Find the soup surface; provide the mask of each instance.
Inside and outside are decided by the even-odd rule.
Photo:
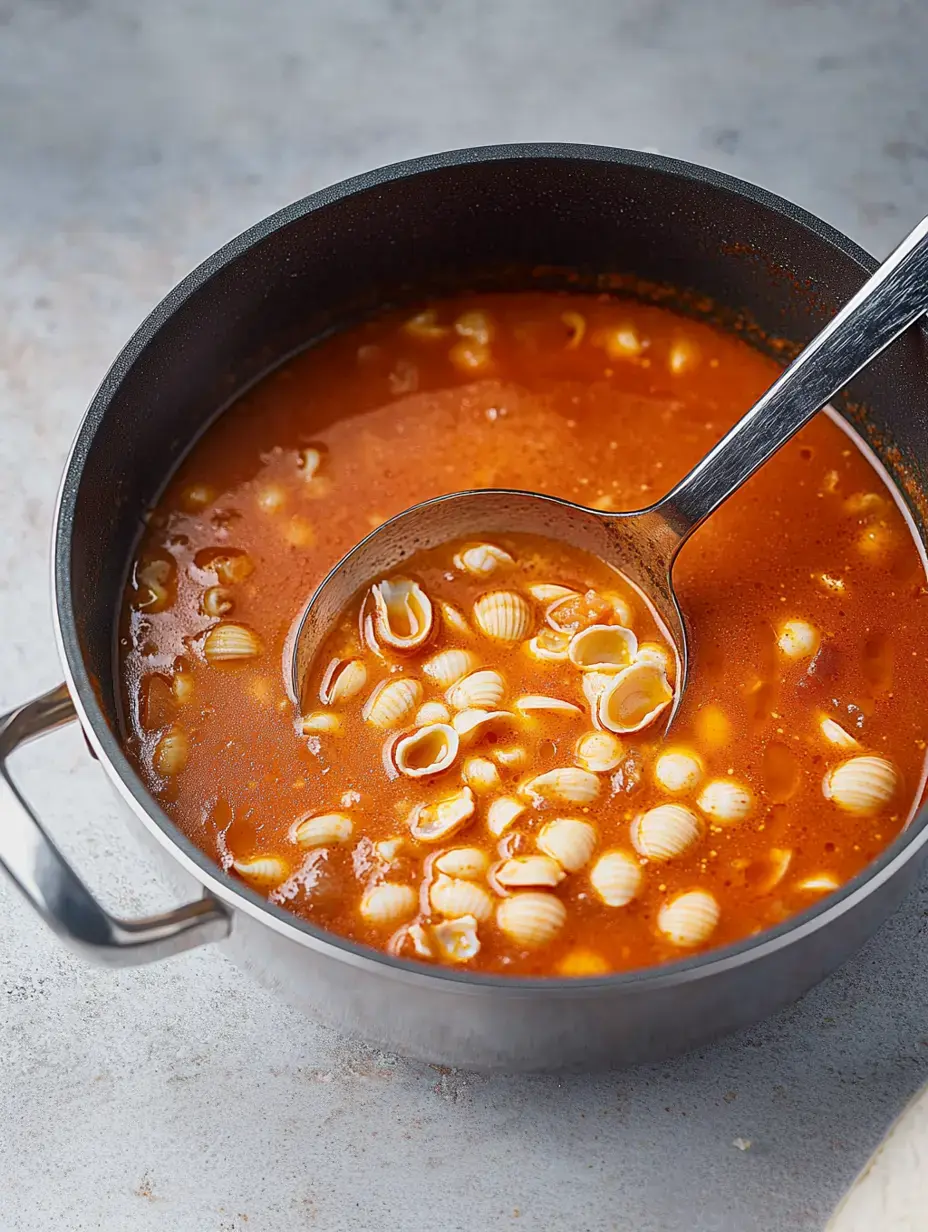
[[[445,301],[415,317],[390,315],[326,341],[269,376],[218,421],[189,456],[149,519],[127,593],[120,635],[128,748],[150,790],[189,837],[230,872],[314,924],[407,957],[520,975],[586,975],[647,965],[753,934],[808,906],[862,869],[901,830],[921,789],[926,737],[918,703],[928,683],[924,571],[908,526],[880,477],[842,428],[821,415],[701,528],[679,558],[676,583],[695,627],[694,663],[684,708],[664,742],[660,714],[675,666],[644,603],[600,562],[516,535],[447,545],[382,580],[381,609],[393,611],[396,644],[377,636],[377,596],[358,596],[295,703],[287,694],[286,638],[315,584],[340,555],[383,519],[427,497],[474,486],[523,486],[615,511],[652,503],[701,457],[777,374],[776,366],[738,339],[660,308],[606,298],[527,293]],[[416,643],[422,594],[430,610],[428,635]]]

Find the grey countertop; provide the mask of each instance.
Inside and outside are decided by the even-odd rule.
[[[250,222],[314,188],[370,166],[435,149],[502,140],[564,139],[650,148],[728,169],[791,197],[883,254],[928,202],[928,8],[918,0],[624,0],[476,2],[209,0],[0,0],[0,706],[7,707],[57,682],[46,563],[56,486],[80,414],[112,357],[141,317],[192,265]],[[592,1078],[480,1077],[397,1060],[322,1030],[270,998],[208,950],[148,969],[116,973],[87,968],[65,951],[0,883],[0,1227],[3,1231],[266,1232],[277,1229],[586,1232],[814,1232],[907,1098],[928,1076],[928,879],[881,934],[838,975],[771,1022],[670,1064]],[[134,914],[169,901],[125,831],[104,779],[73,727],[22,754],[17,774],[63,846],[113,909]]]

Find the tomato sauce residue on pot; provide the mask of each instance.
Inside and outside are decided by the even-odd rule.
[[[218,421],[191,452],[149,518],[125,598],[119,645],[129,750],[145,783],[177,825],[225,870],[297,915],[343,936],[414,960],[517,975],[594,975],[655,964],[749,936],[811,906],[867,866],[903,828],[922,789],[928,684],[925,570],[908,525],[881,476],[838,424],[821,414],[712,518],[683,550],[675,577],[694,627],[694,665],[683,710],[666,741],[660,732],[676,665],[642,600],[600,562],[538,539],[510,535],[457,542],[415,557],[355,600],[310,671],[298,705],[287,694],[286,638],[316,583],[344,552],[381,522],[418,500],[486,485],[540,490],[606,510],[636,509],[660,497],[715,443],[776,376],[777,366],[734,336],[654,306],[606,297],[529,293],[471,296],[384,317],[324,341],[263,380]]]

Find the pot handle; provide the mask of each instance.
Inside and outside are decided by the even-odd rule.
[[[226,937],[231,929],[231,916],[224,906],[210,895],[165,913],[135,920],[120,920],[105,912],[46,833],[9,776],[7,760],[20,746],[77,718],[68,689],[64,684],[0,717],[0,864],[29,902],[61,939],[81,955],[110,967],[131,966],[159,960]]]

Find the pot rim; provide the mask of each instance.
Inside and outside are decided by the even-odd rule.
[[[282,909],[226,874],[181,832],[148,792],[103,713],[81,653],[72,600],[70,546],[77,495],[84,465],[101,421],[129,370],[175,311],[222,269],[287,225],[345,199],[396,181],[411,180],[451,168],[497,162],[538,160],[611,163],[650,170],[740,198],[787,218],[858,264],[863,278],[878,266],[875,259],[838,230],[784,198],[741,179],[707,167],[656,154],[620,148],[568,143],[522,143],[465,148],[390,164],[328,186],[277,211],[226,243],[177,284],[139,325],[106,373],[82,420],[68,456],[56,504],[52,555],[53,619],[58,651],[81,727],[109,779],[141,823],[196,881],[225,905],[241,911],[297,943],[367,971],[427,985],[437,981],[462,993],[492,993],[517,998],[543,991],[552,997],[603,990],[637,993],[705,978],[751,963],[814,934],[853,909],[912,860],[928,840],[928,808],[923,807],[879,857],[838,890],[779,925],[740,942],[663,964],[605,976],[526,978],[415,963],[357,943],[324,930]]]

